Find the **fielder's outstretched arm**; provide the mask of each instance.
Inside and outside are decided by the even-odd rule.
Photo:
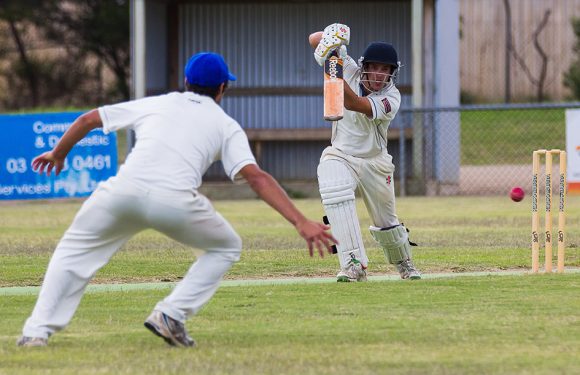
[[[272,176],[254,164],[244,166],[239,173],[247,180],[250,186],[258,195],[262,199],[272,207],[291,223],[293,224],[300,235],[307,243],[311,257],[315,246],[320,256],[324,256],[324,248],[330,253],[332,253],[332,243],[337,243],[333,236],[327,232],[330,228],[329,226],[307,219],[295,206],[284,191]]]
[[[78,117],[67,130],[53,149],[38,156],[33,160],[32,164],[33,170],[37,171],[40,173],[46,172],[49,177],[53,169],[58,176],[64,166],[64,162],[66,157],[74,145],[81,140],[92,130],[102,126],[102,122],[98,110],[94,109]]]

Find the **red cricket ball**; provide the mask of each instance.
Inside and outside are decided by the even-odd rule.
[[[510,195],[511,199],[515,202],[519,202],[522,201],[525,195],[525,194],[524,190],[520,187],[515,187],[511,190]]]

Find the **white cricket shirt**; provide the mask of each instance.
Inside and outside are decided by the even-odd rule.
[[[401,96],[396,86],[392,86],[370,94],[366,96],[372,107],[372,118],[358,112],[345,109],[343,119],[333,124],[332,135],[332,145],[343,152],[356,157],[372,157],[387,149],[387,131],[391,121],[399,110],[401,100]],[[344,68],[343,75],[344,79],[355,93],[361,94],[360,81],[360,69],[357,63],[348,55],[344,60]]]
[[[238,171],[248,164],[256,164],[246,134],[238,123],[224,112],[222,108],[211,98],[190,92],[174,92],[164,95],[156,96],[97,108],[103,123],[104,133],[130,128],[134,130],[136,135],[136,144],[119,171],[118,176],[129,179],[139,185],[150,189],[173,190],[185,190],[198,189],[202,182],[202,176],[214,161],[221,160],[226,174],[234,181],[239,180]]]

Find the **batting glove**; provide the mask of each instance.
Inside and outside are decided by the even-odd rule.
[[[347,50],[346,46],[342,45],[336,43],[336,39],[322,39],[316,49],[314,53],[314,57],[316,61],[320,66],[324,66],[324,61],[329,58],[332,52],[336,51],[337,55],[342,59],[346,58],[347,54]]]
[[[323,38],[328,37],[337,37],[340,41],[340,45],[348,45],[350,40],[350,28],[346,25],[338,23],[334,23],[326,27],[323,32]]]

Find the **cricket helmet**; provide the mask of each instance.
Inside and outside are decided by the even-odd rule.
[[[364,52],[361,60],[363,64],[372,62],[395,66],[393,67],[398,68],[400,63],[398,59],[398,55],[395,49],[392,44],[387,43],[383,42],[371,42],[367,47]]]
[[[396,50],[392,44],[384,42],[373,42],[368,45],[359,61],[359,64],[361,68],[361,82],[366,89],[372,92],[378,90],[372,90],[369,85],[369,81],[367,73],[369,73],[366,69],[367,63],[378,63],[392,66],[393,69],[391,74],[386,74],[382,81],[384,84],[383,88],[392,86],[396,81],[397,74],[401,65]]]

